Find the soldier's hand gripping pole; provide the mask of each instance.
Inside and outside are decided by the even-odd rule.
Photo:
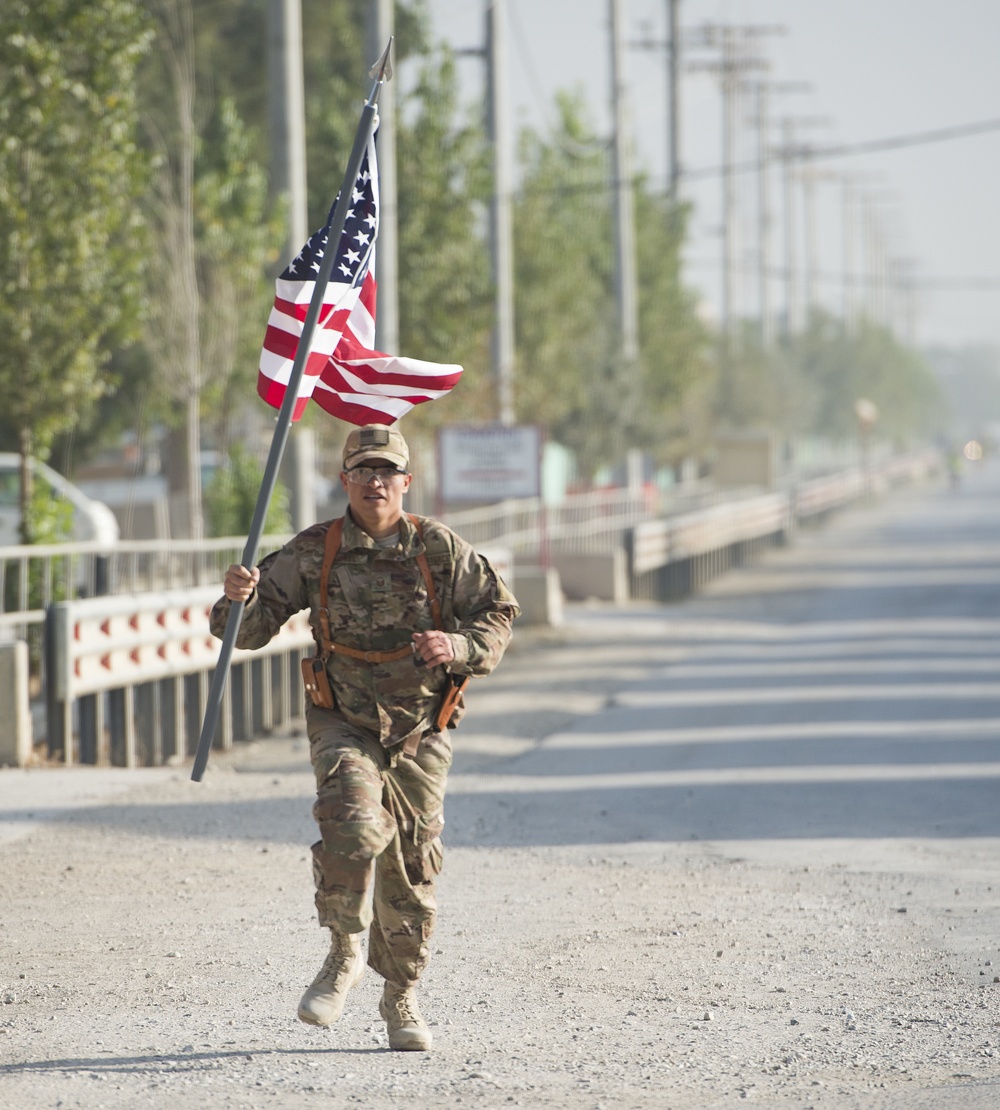
[[[391,36],[386,50],[369,72],[374,83],[363,109],[337,201],[328,226],[328,245],[318,274],[275,428],[241,564],[249,570],[254,566],[270,500],[273,493],[315,327],[351,202],[352,192],[376,117],[378,97],[383,83],[392,77],[390,54],[393,40]],[[192,781],[201,782],[218,725],[225,686],[245,606],[244,602],[232,602],[219,656],[208,695],[205,714],[191,775]]]

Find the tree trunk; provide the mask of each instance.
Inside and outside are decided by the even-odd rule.
[[[28,545],[34,542],[34,532],[30,514],[33,492],[32,448],[33,446],[31,429],[26,427],[19,430],[20,472],[20,520],[19,529],[22,544]]]

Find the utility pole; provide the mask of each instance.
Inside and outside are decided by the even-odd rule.
[[[267,38],[270,162],[270,182],[272,195],[286,197],[288,211],[283,257],[286,263],[304,246],[310,233],[307,192],[302,28],[300,0],[267,0]],[[316,461],[315,433],[312,428],[298,427],[288,441],[288,449],[281,462],[281,478],[288,491],[292,527],[297,531],[314,523],[318,515],[315,487]]]
[[[679,21],[679,12],[680,0],[666,0],[667,12],[668,42],[667,46],[668,58],[667,74],[668,88],[668,196],[673,205],[677,203],[679,196],[679,185],[681,173],[680,152],[680,81],[681,47]]]
[[[815,206],[815,192],[817,172],[815,167],[811,162],[807,162],[802,171],[801,176],[803,200],[804,289],[805,322],[807,327],[816,307],[816,288],[817,254]]]
[[[635,448],[628,450],[630,433],[637,423],[641,399],[636,264],[632,174],[629,143],[629,119],[623,61],[622,0],[609,0],[611,63],[611,104],[613,124],[612,163],[615,246],[615,287],[619,326],[619,347],[610,378],[611,391],[606,400],[609,418],[614,421],[615,445],[627,457],[630,489],[641,473],[639,456]]]
[[[757,129],[757,276],[761,342],[766,347],[774,343],[775,325],[771,288],[773,214],[771,204],[771,158],[773,151],[770,141],[771,121],[770,103],[772,93],[806,92],[811,86],[803,82],[773,82],[761,79],[753,83],[756,94],[756,107],[754,122]]]
[[[719,76],[722,92],[722,238],[723,268],[720,310],[720,329],[725,350],[729,352],[732,346],[738,310],[737,299],[737,271],[736,260],[739,235],[736,178],[734,170],[737,146],[737,115],[740,93],[746,72],[769,68],[764,60],[749,53],[746,44],[752,39],[771,33],[783,33],[784,27],[759,25],[745,26],[708,24],[699,29],[699,44],[717,48],[722,56],[718,61],[696,62],[689,65],[690,70],[707,70]]]
[[[851,176],[845,176],[842,181],[842,215],[841,220],[842,242],[842,313],[845,330],[850,333],[855,330],[854,251],[855,236],[854,219],[855,198],[854,193],[854,182]]]
[[[500,423],[509,426],[515,423],[513,386],[514,368],[513,249],[511,207],[512,181],[512,147],[507,108],[508,104],[506,50],[506,30],[504,24],[503,0],[486,0],[486,48],[488,87],[488,131],[492,146],[494,186],[490,214],[495,313],[493,333],[492,356]]]
[[[794,148],[794,121],[788,117],[782,120],[782,164],[785,266],[784,271],[785,293],[785,320],[784,333],[787,338],[794,334],[797,327],[797,282],[795,230],[794,175],[792,152]]]
[[[916,346],[916,299],[914,275],[917,265],[916,259],[899,257],[896,261],[896,289],[899,306],[899,333],[903,343],[910,347]]]
[[[887,296],[886,254],[882,223],[879,216],[875,194],[867,193],[864,198],[863,211],[865,283],[868,290],[868,317],[875,323],[881,326],[887,326]]]
[[[768,100],[769,85],[766,81],[761,80],[756,83],[756,99],[757,153],[758,167],[757,171],[758,271],[758,307],[760,319],[760,340],[765,348],[770,346],[773,340],[773,322],[770,295],[770,248],[771,226],[768,129],[769,123]]]
[[[307,202],[301,13],[300,0],[267,0],[267,50],[269,117],[270,179],[272,195],[287,196],[289,211],[284,257],[288,260],[301,249],[309,236]]]
[[[383,88],[379,105],[379,127],[377,141],[377,153],[379,180],[379,227],[375,274],[378,284],[378,301],[376,319],[376,348],[391,353],[399,353],[398,207],[397,199],[395,86],[390,80]],[[367,57],[370,61],[380,57],[394,33],[394,0],[369,0],[366,9],[366,35]]]
[[[665,0],[666,16],[666,38],[662,40],[653,40],[647,31],[642,39],[627,44],[634,49],[653,50],[664,50],[666,54],[666,193],[668,200],[675,204],[678,198],[681,173],[680,154],[680,109],[681,35],[679,25],[679,14],[680,0]]]
[[[785,117],[782,121],[782,143],[779,153],[782,163],[785,271],[784,275],[785,293],[785,319],[784,334],[787,339],[796,331],[800,323],[799,300],[798,255],[797,249],[795,191],[796,175],[793,164],[808,155],[808,149],[797,142],[797,126],[827,124],[829,120],[822,117],[801,117],[796,119]]]
[[[621,12],[621,0],[609,0],[611,35],[611,59],[613,138],[613,177],[615,228],[615,260],[616,292],[620,332],[620,355],[628,375],[633,376],[638,356],[638,322],[636,284],[636,272],[631,162],[629,154],[628,115],[623,63]]]
[[[741,78],[736,62],[733,26],[721,27],[722,42],[722,56],[721,69],[723,100],[722,136],[723,146],[723,248],[724,264],[722,298],[723,335],[727,348],[731,347],[735,328],[736,246],[738,236],[735,176],[733,170],[736,153],[736,116],[737,95]]]

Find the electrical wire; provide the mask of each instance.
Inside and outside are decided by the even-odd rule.
[[[864,154],[947,141],[1000,130],[1000,119],[994,119],[928,131],[910,133],[862,142],[824,146],[797,145],[789,149],[778,149],[775,153],[783,161],[815,161]],[[761,167],[759,159],[727,165],[689,170],[681,169],[681,180],[690,180],[718,176],[727,173],[742,173],[758,171]]]
[[[579,158],[589,157],[596,152],[607,149],[611,144],[611,139],[594,138],[590,143],[580,143],[564,135],[553,125],[540,80],[527,44],[527,39],[515,3],[509,2],[503,6],[507,16],[514,45],[528,79],[536,105],[551,139],[568,155]]]
[[[860,274],[846,275],[838,272],[818,271],[812,275],[812,280],[822,284],[843,284],[847,282],[855,286],[887,284],[902,288],[926,291],[962,292],[979,291],[992,291],[1000,289],[1000,277],[988,276],[949,277],[939,276],[917,276],[895,277],[889,275],[881,278]],[[718,259],[695,258],[687,260],[684,264],[686,269],[697,270],[720,270],[724,264]],[[760,270],[754,263],[735,264],[733,269],[748,276],[756,276]],[[787,277],[786,268],[778,266],[769,266],[765,275],[770,279],[782,280]]]

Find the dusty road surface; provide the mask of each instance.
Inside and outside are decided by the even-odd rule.
[[[682,605],[575,609],[562,631],[522,637],[498,673],[474,688],[451,780],[440,920],[421,1000],[436,1041],[431,1054],[389,1053],[370,973],[336,1026],[322,1031],[297,1022],[295,1004],[323,958],[324,936],[313,922],[309,861],[311,782],[301,736],[264,739],[231,758],[214,758],[201,785],[183,767],[132,772],[91,769],[0,771],[0,1104],[5,1110],[404,1107],[696,1110],[749,1105],[830,1110],[986,1110],[1000,1105],[1000,465],[971,472],[957,492],[933,485],[853,510]]]

